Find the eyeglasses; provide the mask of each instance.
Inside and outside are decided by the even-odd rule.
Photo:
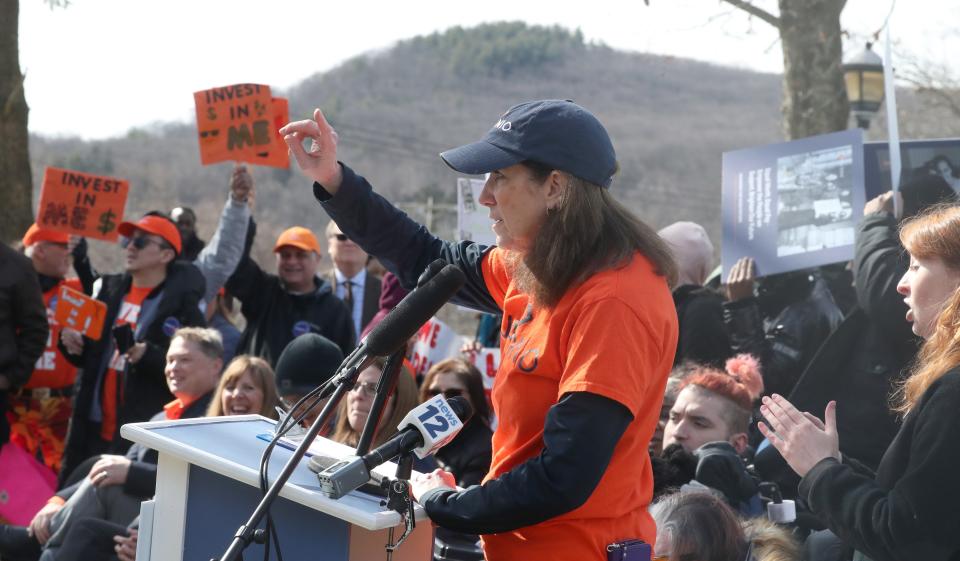
[[[351,391],[357,393],[361,393],[369,397],[374,397],[376,394],[377,383],[369,382],[361,382],[357,381],[354,385]]]
[[[442,391],[436,388],[432,388],[427,391],[427,397],[433,397],[442,394],[445,399],[451,399],[454,397],[462,396],[465,390],[456,388],[447,389]]]
[[[131,245],[138,250],[142,250],[150,244],[155,242],[162,250],[163,246],[160,242],[146,236],[138,236],[131,238],[121,237],[120,243],[121,247],[125,249]]]
[[[340,233],[342,234],[333,234],[329,237],[336,239],[341,242],[348,241],[349,238],[344,234]]]

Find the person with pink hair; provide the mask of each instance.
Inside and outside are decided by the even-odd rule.
[[[683,482],[692,479],[688,485],[716,490],[737,510],[743,515],[758,515],[761,511],[756,481],[746,472],[744,459],[748,452],[748,432],[754,405],[764,390],[758,360],[751,355],[741,354],[727,360],[724,371],[706,366],[697,366],[683,380],[664,429],[664,448],[663,459],[683,473],[673,475]],[[692,474],[688,472],[694,464],[695,468]]]
[[[725,371],[703,366],[695,368],[683,381],[664,430],[664,447],[678,443],[689,453],[710,442],[727,441],[740,455],[747,449],[748,440],[747,435],[755,401],[759,398],[764,388],[758,362],[753,356],[742,354],[727,360]]]

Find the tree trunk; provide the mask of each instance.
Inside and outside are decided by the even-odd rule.
[[[849,111],[842,71],[842,44],[840,17],[846,0],[779,0],[779,26],[784,62],[783,103],[782,107],[784,134],[790,140],[847,129]]]
[[[32,200],[32,180],[28,148],[28,109],[25,99],[23,85],[24,77],[20,71],[18,42],[19,0],[0,0],[0,202],[0,240],[9,242],[20,238],[33,221]]]

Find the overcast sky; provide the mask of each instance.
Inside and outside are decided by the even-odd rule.
[[[513,20],[580,28],[588,39],[622,50],[667,54],[769,72],[782,71],[781,51],[774,28],[716,0],[649,0],[598,0],[564,3],[535,0],[488,0],[470,3],[444,1],[388,2],[301,0],[72,0],[68,8],[50,10],[44,0],[20,0],[20,57],[30,114],[30,131],[47,135],[78,135],[92,139],[124,134],[131,127],[158,121],[193,121],[193,91],[240,82],[266,83],[278,89],[290,86],[316,72],[328,70],[349,58],[368,51],[386,48],[396,41],[457,25],[470,26],[483,22]],[[942,62],[946,54],[960,51],[960,4],[957,0],[913,0],[893,9],[891,29],[895,47]],[[848,0],[842,22],[850,35],[844,50],[858,50],[869,36],[881,27],[895,0]],[[755,0],[757,4],[775,13],[777,0]]]

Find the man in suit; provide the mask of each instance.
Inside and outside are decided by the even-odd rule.
[[[328,251],[335,266],[329,281],[335,288],[335,295],[345,302],[350,310],[356,334],[360,334],[379,309],[379,300],[381,289],[381,278],[370,274],[366,269],[368,254],[346,236],[342,232],[332,220],[325,229],[328,243]]]

